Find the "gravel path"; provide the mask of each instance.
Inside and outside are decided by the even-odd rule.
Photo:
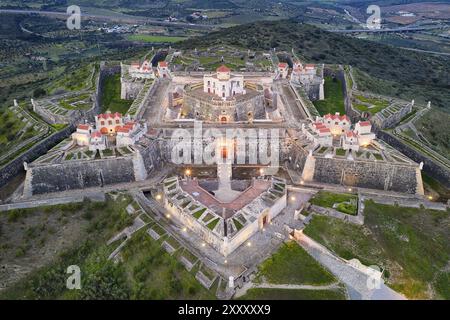
[[[346,285],[351,300],[404,300],[406,298],[385,285],[382,280],[379,288],[371,289],[367,286],[371,281],[367,274],[346,263],[346,261],[337,257],[325,248],[310,238],[305,235],[303,235],[298,242],[308,253],[337,277],[341,281]]]

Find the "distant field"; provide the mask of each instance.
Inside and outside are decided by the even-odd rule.
[[[135,41],[153,43],[173,43],[185,40],[187,38],[185,37],[178,37],[164,36],[150,35],[138,34],[134,34],[127,37],[128,40]]]

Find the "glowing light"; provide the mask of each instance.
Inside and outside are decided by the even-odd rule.
[[[304,183],[303,179],[300,183],[302,186]]]
[[[434,198],[430,195],[429,197],[428,195],[428,199],[431,200]]]
[[[205,247],[206,245],[206,243],[204,241],[202,244],[202,247]]]
[[[224,263],[227,264],[227,260],[224,260]]]
[[[161,200],[162,196],[159,194],[157,194],[156,197],[157,200]]]
[[[251,242],[247,242],[247,246],[251,247],[249,246],[251,246]]]
[[[264,173],[264,169],[263,168],[259,168],[261,169],[259,170],[261,175],[265,174]]]
[[[166,217],[169,218],[170,218],[170,214],[167,214]]]
[[[291,200],[294,201],[296,200],[296,197],[295,196],[291,196]]]
[[[191,170],[190,169],[186,169],[185,172],[186,175],[190,175],[191,174]]]
[[[349,188],[348,191],[351,192],[352,190],[352,188]]]
[[[184,231],[182,232],[186,232],[187,230],[187,228],[185,226],[182,230]]]

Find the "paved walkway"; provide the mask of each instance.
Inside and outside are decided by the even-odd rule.
[[[286,284],[278,284],[264,283],[260,283],[246,282],[241,289],[239,287],[234,296],[234,298],[238,298],[246,294],[249,289],[256,288],[282,289],[303,290],[331,290],[340,288],[338,282],[327,285],[308,285]]]
[[[379,289],[369,289],[368,285],[371,281],[367,274],[346,263],[346,261],[334,255],[328,250],[310,238],[305,235],[302,235],[298,242],[308,253],[331,272],[342,282],[346,285],[350,299],[355,300],[402,300],[406,299],[404,296],[396,292],[382,283],[380,284]]]

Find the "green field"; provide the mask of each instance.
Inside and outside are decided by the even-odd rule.
[[[144,34],[134,34],[127,37],[128,40],[135,41],[150,43],[173,43],[181,41],[182,41],[188,38],[184,37],[166,36],[164,36],[148,35]]]
[[[325,90],[325,99],[320,101],[315,101],[313,102],[318,111],[322,116],[329,113],[334,114],[339,111],[341,115],[345,114],[344,95],[342,89],[342,83],[339,79],[328,76],[325,79],[324,92]]]
[[[310,203],[322,207],[333,208],[333,204],[337,204],[336,210],[347,214],[356,215],[357,213],[357,205],[356,205],[358,198],[357,196],[349,194],[342,194],[334,193],[326,191],[319,191],[314,197],[310,199]]]
[[[259,267],[258,279],[264,278],[266,282],[277,284],[298,284],[321,285],[326,285],[337,281],[333,275],[326,270],[318,263],[302,248],[295,241],[290,241],[290,242],[283,244],[281,248],[268,259],[263,262]]]
[[[292,289],[252,288],[247,291],[246,295],[243,296],[238,299],[245,300],[345,300],[345,293],[341,290],[314,290]]]
[[[103,83],[103,90],[101,100],[101,106],[102,112],[109,110],[112,112],[119,112],[123,114],[127,112],[133,101],[131,100],[122,100],[120,97],[121,89],[120,78],[120,74],[114,74],[116,75],[106,76]]]
[[[450,212],[410,208],[401,208],[394,206],[376,204],[371,201],[365,201],[365,226],[359,226],[344,222],[334,218],[322,216],[315,216],[305,229],[305,234],[311,237],[345,259],[357,258],[365,265],[377,265],[385,269],[386,283],[395,290],[404,294],[409,298],[418,299],[441,298],[449,299],[448,292],[449,283],[440,281],[448,278],[448,273],[445,269],[450,256],[450,230],[448,226],[450,221]]]

